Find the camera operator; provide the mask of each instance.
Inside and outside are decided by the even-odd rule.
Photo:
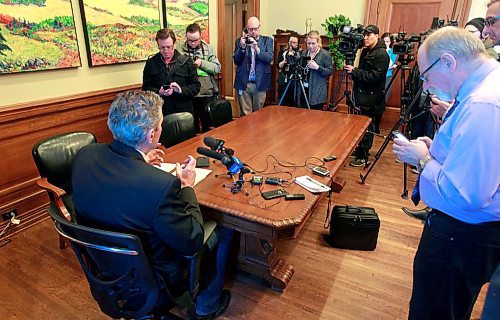
[[[260,22],[257,17],[250,17],[247,22],[247,26],[244,30],[244,35],[236,40],[233,60],[236,67],[236,74],[234,83],[234,87],[238,92],[238,100],[240,107],[241,115],[247,115],[262,108],[266,99],[266,93],[271,87],[271,70],[270,65],[273,60],[273,39],[269,37],[260,35]]]
[[[379,133],[380,122],[385,108],[385,85],[386,75],[389,65],[389,57],[386,51],[386,47],[383,40],[379,39],[379,28],[374,25],[368,25],[364,31],[363,47],[358,68],[348,64],[344,68],[351,77],[354,83],[353,88],[356,106],[360,109],[360,114],[371,117],[372,121],[366,134],[354,152],[355,159],[350,162],[350,165],[357,167],[365,165],[368,160],[368,154],[373,142],[373,134],[369,132]]]
[[[281,48],[278,54],[277,61],[277,65],[279,70],[278,81],[278,96],[280,100],[283,95],[289,80],[287,77],[290,77],[292,71],[290,67],[289,59],[300,59],[299,44],[298,36],[296,34],[292,34],[289,38],[288,46]],[[301,89],[297,87],[297,83],[295,83],[293,88],[290,86],[283,100],[282,104],[286,106],[296,106],[296,101],[294,93]]]
[[[328,77],[333,73],[333,66],[332,59],[328,51],[322,49],[321,37],[318,31],[312,30],[307,35],[306,42],[307,46],[307,50],[304,55],[309,58],[306,67],[306,73],[309,73],[306,77],[307,81],[304,85],[306,87],[309,103],[311,109],[322,110],[327,100],[328,87],[327,83]]]
[[[207,132],[210,128],[211,120],[210,115],[207,111],[207,106],[218,94],[218,87],[213,75],[220,73],[221,65],[212,47],[201,39],[201,28],[196,22],[187,26],[186,31],[186,41],[179,47],[179,52],[190,57],[193,60],[201,86],[199,93],[193,99],[193,109],[194,123],[196,132]],[[200,128],[200,121],[201,123],[201,131]]]

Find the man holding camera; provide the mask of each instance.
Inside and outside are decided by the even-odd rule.
[[[356,69],[353,65],[346,65],[344,69],[349,73],[354,83],[353,87],[355,107],[359,110],[360,114],[371,117],[372,121],[367,132],[354,152],[355,159],[350,162],[350,166],[359,167],[365,165],[368,161],[368,153],[373,143],[373,133],[379,133],[379,128],[381,120],[385,107],[385,80],[390,60],[386,51],[386,47],[382,39],[379,39],[379,28],[374,25],[370,25],[365,28],[363,43],[364,47],[361,53],[359,65]]]
[[[244,35],[236,40],[233,60],[236,66],[236,75],[234,83],[235,90],[238,90],[238,99],[240,107],[241,115],[246,115],[262,108],[266,99],[266,91],[271,88],[271,70],[270,65],[273,60],[273,42],[272,38],[260,35],[260,22],[257,17],[250,17],[247,22],[247,26],[244,31]]]
[[[298,36],[294,34],[292,34],[289,39],[288,46],[280,49],[277,59],[277,63],[279,71],[278,80],[278,97],[280,101],[288,84],[290,73],[294,71],[290,69],[290,61],[288,60],[300,59],[300,52]],[[297,105],[296,100],[294,94],[297,90],[302,90],[294,83],[289,85],[290,86],[281,104],[287,106],[293,106]]]
[[[200,91],[193,99],[193,112],[195,128],[196,132],[205,132],[209,130],[210,124],[210,115],[206,110],[207,105],[211,102],[218,93],[218,87],[213,75],[220,73],[221,65],[212,47],[201,39],[201,28],[196,22],[187,26],[186,31],[186,40],[184,44],[179,47],[179,52],[188,56],[192,59],[201,85]],[[199,125],[201,121],[201,131]]]
[[[469,319],[475,302],[483,285],[489,281],[500,262],[500,168],[498,164],[498,151],[491,146],[500,145],[500,94],[497,87],[500,82],[500,64],[488,56],[481,40],[465,30],[453,27],[445,27],[433,32],[421,45],[418,56],[418,63],[423,89],[445,101],[455,101],[444,116],[443,121],[433,140],[424,136],[410,142],[395,138],[393,147],[394,153],[399,160],[419,167],[420,175],[412,195],[414,202],[421,200],[432,209],[427,218],[414,261],[413,288],[410,304],[409,319]]]
[[[175,47],[176,38],[174,32],[170,29],[166,28],[158,31],[156,35],[156,41],[159,49],[158,53],[148,58],[143,71],[143,81],[142,90],[155,92],[163,98],[164,102],[162,109],[163,115],[167,115],[180,112],[188,112],[193,113],[193,104],[192,99],[200,90],[201,85],[198,79],[195,66],[190,58],[179,53]]]

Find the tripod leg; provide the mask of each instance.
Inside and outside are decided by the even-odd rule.
[[[280,106],[281,106],[284,99],[286,95],[286,93],[287,93],[292,82],[292,80],[290,79],[288,79],[288,82],[286,87],[282,95],[278,104]]]
[[[310,106],[308,98],[306,94],[305,89],[303,83],[303,82],[300,78],[299,81],[302,91],[304,98],[305,101],[308,109],[311,109]]]

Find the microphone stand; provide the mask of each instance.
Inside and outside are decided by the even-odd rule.
[[[243,166],[239,171],[238,176],[238,180],[235,179],[235,175],[230,172],[226,173],[233,179],[233,183],[224,183],[223,186],[225,188],[229,188],[232,193],[235,194],[239,192],[239,191],[243,189],[246,197],[250,194],[244,186],[244,174],[249,173],[250,173],[250,169],[247,169],[249,168]]]

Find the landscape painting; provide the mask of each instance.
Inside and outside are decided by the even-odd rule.
[[[0,74],[8,74],[32,71],[80,67],[81,63],[78,46],[71,0],[0,0]]]
[[[167,22],[168,28],[172,29],[176,35],[177,40],[183,41],[185,37],[185,28],[190,24],[195,22],[200,25],[202,32],[202,39],[209,44],[209,0],[166,0],[166,4]]]
[[[146,60],[148,56],[157,52],[155,37],[157,31],[161,28],[159,7],[158,0],[80,0],[80,4],[88,58],[90,66],[97,66]]]

